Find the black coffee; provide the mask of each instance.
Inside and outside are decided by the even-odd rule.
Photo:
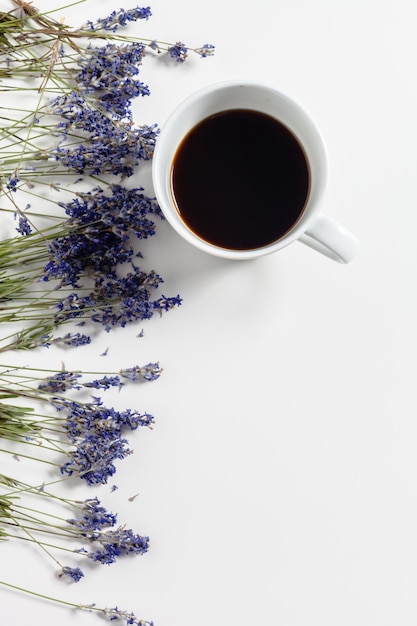
[[[206,241],[222,248],[244,250],[259,248],[278,240],[290,230],[303,212],[309,193],[309,166],[302,147],[290,130],[273,117],[257,111],[242,109],[233,109],[216,114],[202,121],[186,135],[175,154],[172,170],[172,191],[177,209],[184,221],[193,232]]]

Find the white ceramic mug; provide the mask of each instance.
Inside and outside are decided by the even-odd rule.
[[[311,119],[298,104],[272,87],[254,82],[227,81],[207,86],[185,99],[174,111],[163,126],[155,148],[152,167],[152,177],[155,194],[164,215],[173,228],[187,241],[201,250],[225,258],[239,260],[249,259],[276,252],[296,240],[300,241],[330,258],[341,263],[347,263],[357,254],[358,242],[354,235],[334,220],[320,212],[320,206],[327,182],[327,153],[320,133]],[[304,150],[310,172],[310,189],[308,199],[301,217],[285,235],[268,245],[254,249],[236,250],[223,248],[205,241],[190,229],[183,220],[178,212],[172,190],[171,175],[174,158],[178,148],[185,136],[202,120],[220,112],[235,109],[247,109],[261,112],[273,117],[289,129],[298,140]]]

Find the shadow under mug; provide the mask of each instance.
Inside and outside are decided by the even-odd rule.
[[[162,128],[156,144],[152,166],[152,178],[155,194],[163,214],[174,229],[188,242],[201,250],[214,255],[234,260],[250,259],[275,252],[298,240],[339,263],[349,263],[358,251],[358,242],[355,236],[333,219],[320,213],[320,204],[325,190],[327,178],[327,154],[321,135],[314,123],[302,108],[290,98],[270,86],[255,82],[227,81],[207,86],[185,99],[171,114]],[[310,171],[310,190],[302,214],[289,231],[272,243],[252,249],[229,249],[210,243],[189,228],[179,213],[172,189],[172,168],[178,149],[185,137],[203,120],[222,112],[241,109],[264,113],[276,119],[294,135],[303,149]]]

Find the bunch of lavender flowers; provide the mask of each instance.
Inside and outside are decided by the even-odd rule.
[[[9,455],[29,465],[34,462],[44,464],[61,472],[63,478],[38,485],[32,485],[0,474],[0,540],[32,542],[53,564],[56,574],[61,578],[77,583],[85,577],[83,563],[112,565],[125,555],[143,555],[149,550],[149,537],[117,523],[117,514],[104,509],[96,495],[81,501],[64,498],[59,485],[73,477],[81,479],[91,488],[105,484],[116,471],[115,462],[131,453],[124,433],[134,431],[141,427],[153,428],[154,418],[150,413],[129,409],[118,410],[106,407],[98,395],[87,401],[83,396],[113,389],[120,390],[124,385],[159,380],[162,370],[158,362],[122,368],[117,372],[84,372],[67,370],[64,366],[58,371],[8,365],[0,365],[0,445],[11,442],[12,448],[0,447],[0,456]],[[116,608],[98,608],[94,606],[94,611],[110,620],[122,620],[138,626],[152,626],[152,622],[140,620],[133,613]],[[1,585],[77,608],[88,608],[46,596],[0,580]],[[58,509],[63,505],[72,512],[64,516]],[[21,406],[30,399],[32,406]],[[58,488],[58,493],[50,490]]]
[[[44,463],[61,471],[63,478],[38,485],[29,484],[0,474],[0,540],[30,542],[38,548],[40,553],[51,561],[58,577],[78,583],[85,577],[83,563],[111,565],[126,555],[143,555],[149,550],[149,537],[117,523],[117,515],[103,507],[96,495],[80,501],[62,497],[61,483],[73,477],[82,478],[90,488],[105,483],[116,471],[114,461],[130,453],[123,432],[134,431],[141,427],[152,427],[154,419],[150,413],[128,409],[118,410],[106,407],[97,395],[89,402],[82,399],[82,395],[121,388],[126,384],[158,380],[162,370],[158,362],[121,369],[117,372],[84,372],[62,369],[56,372],[27,367],[22,368],[6,365],[0,366],[0,439],[2,447],[8,441],[14,443],[13,447],[0,449],[1,456],[10,455],[28,464],[35,462]],[[125,620],[127,625],[152,626],[152,622],[143,621],[130,612],[114,608],[97,608],[93,611],[111,620]],[[77,608],[86,608],[19,587],[1,580],[1,585]],[[71,511],[65,515],[61,512],[62,506]],[[46,407],[44,414],[34,406]],[[31,399],[31,407],[21,405]]]
[[[160,313],[182,304],[179,295],[153,297],[153,293],[164,281],[155,271],[145,272],[138,265],[143,255],[135,249],[134,239],[141,241],[155,235],[155,218],[161,215],[155,200],[146,197],[141,188],[128,189],[120,184],[113,184],[104,190],[98,186],[88,192],[79,192],[67,202],[58,203],[68,218],[46,229],[0,242],[0,259],[2,266],[0,277],[0,322],[24,324],[23,330],[6,342],[0,349],[33,347],[37,345],[50,345],[58,326],[69,321],[99,323],[106,331],[152,317],[156,312]],[[83,345],[90,341],[87,335],[84,340],[72,345]],[[129,271],[122,269],[126,265]]]
[[[124,525],[117,525],[117,515],[105,508],[96,496],[80,500],[65,498],[48,489],[46,485],[34,485],[0,474],[0,540],[29,542],[38,549],[40,553],[52,563],[57,577],[77,583],[86,577],[81,566],[85,563],[110,565],[125,555],[145,555],[149,547],[149,537],[138,534]],[[102,608],[95,605],[79,605],[0,580],[0,585],[7,589],[13,589],[63,605],[82,610],[93,612],[110,620],[124,620],[126,624],[134,624],[138,626],[153,626],[153,622],[139,619],[134,613],[117,608]]]
[[[133,37],[121,31],[136,21],[150,19],[150,7],[113,11],[108,17],[86,22],[81,28],[73,29],[20,0],[11,0],[20,9],[0,14],[0,75],[8,78],[7,86],[0,84],[0,91],[11,95],[22,90],[22,79],[32,81],[23,89],[39,94],[35,108],[9,108],[10,118],[4,117],[0,133],[2,160],[0,167],[0,193],[10,204],[6,210],[14,215],[21,238],[12,237],[0,243],[0,284],[1,322],[11,322],[21,329],[17,334],[9,333],[1,349],[19,348],[26,349],[52,342],[57,325],[75,318],[99,323],[107,330],[151,317],[156,312],[168,311],[182,302],[178,295],[152,298],[151,293],[163,280],[156,272],[144,272],[139,266],[140,253],[133,249],[130,238],[146,239],[155,233],[155,222],[150,216],[161,215],[155,199],[145,196],[143,188],[129,189],[124,186],[125,179],[133,175],[142,162],[151,159],[159,130],[157,124],[137,125],[133,119],[132,106],[133,99],[150,95],[149,87],[140,80],[140,68],[147,54],[164,53],[176,61],[184,61],[190,49],[202,58],[211,55],[215,49],[209,44],[189,49],[182,43],[171,44]],[[38,214],[56,219],[59,211],[69,216],[67,220],[41,227],[37,223]],[[53,193],[62,195],[64,187],[57,179],[64,176],[69,180],[69,200],[57,202]],[[128,276],[118,270],[125,263],[132,264]],[[46,293],[39,294],[39,284],[48,283]],[[75,191],[81,180],[86,191]],[[30,202],[19,202],[20,198],[29,196]]]
[[[79,565],[87,559],[93,563],[110,565],[126,554],[145,555],[149,548],[149,537],[138,534],[124,525],[117,525],[117,515],[106,510],[96,496],[80,501],[64,498],[48,490],[45,486],[41,488],[15,480],[0,474],[0,532],[3,539],[9,539],[29,541],[36,545],[56,566],[55,570],[59,577],[68,577],[74,582],[79,582],[85,575]],[[63,563],[62,559],[57,557],[60,552],[71,556],[71,565]],[[65,509],[70,510],[72,517],[64,516]],[[55,504],[53,513],[49,510],[51,501]],[[56,515],[59,506],[60,515]],[[49,506],[44,506],[47,499]]]
[[[105,484],[116,472],[116,463],[132,453],[125,433],[134,431],[141,427],[153,428],[154,418],[149,412],[126,408],[121,410],[106,406],[100,396],[89,397],[91,389],[96,393],[113,388],[120,390],[125,383],[157,380],[162,372],[159,363],[149,363],[145,365],[126,368],[114,373],[88,373],[63,369],[54,373],[27,367],[21,372],[9,366],[1,366],[0,377],[0,397],[4,397],[8,402],[0,402],[0,438],[22,444],[20,448],[13,450],[13,455],[49,464],[59,469],[62,475],[80,478],[90,486]],[[45,406],[44,412],[19,404],[10,404],[12,400],[31,400],[38,405]],[[37,456],[27,453],[28,446],[35,447]],[[8,450],[1,447],[0,452],[7,455]],[[50,407],[56,410],[55,415],[51,415]],[[88,394],[88,399],[83,398],[83,392]]]
[[[2,240],[0,244],[0,321],[13,327],[1,341],[0,350],[29,349],[42,345],[87,346],[92,338],[83,332],[65,332],[59,337],[56,329],[66,322],[100,324],[107,332],[180,305],[180,296],[152,295],[163,281],[156,271],[145,271],[141,265],[142,256],[133,243],[154,235],[159,210],[154,199],[145,195],[143,188],[126,187],[126,180],[152,157],[159,130],[157,124],[136,124],[131,106],[135,98],[150,96],[150,88],[140,80],[140,69],[147,56],[165,53],[170,61],[183,63],[192,51],[202,58],[213,54],[213,45],[190,48],[180,41],[172,44],[132,37],[125,27],[151,16],[149,7],[117,11],[75,29],[51,18],[52,11],[42,12],[23,0],[10,0],[11,11],[0,13],[0,87],[2,112],[0,130],[0,185]],[[107,407],[97,395],[86,400],[84,394],[122,387],[130,381],[158,379],[160,372],[159,363],[135,366],[85,379],[83,373],[63,370],[39,376],[28,367],[12,381],[6,366],[0,376],[0,456],[12,455],[27,463],[40,462],[61,472],[57,485],[78,476],[91,488],[104,484],[115,473],[116,461],[131,453],[126,435],[140,426],[152,426],[153,418],[148,412]],[[77,510],[69,517],[60,517],[54,505],[65,501],[48,491],[46,484],[31,486],[0,475],[0,539],[31,541],[58,566],[58,575],[78,583],[84,576],[81,561],[111,564],[123,554],[144,554],[148,548],[148,538],[116,524],[116,516],[106,511],[94,497],[82,503],[64,502]],[[125,610],[76,605],[0,580],[1,585],[69,606],[96,612],[106,618],[140,626],[153,626]],[[11,215],[18,235],[5,235]],[[56,556],[61,550],[73,560],[67,564]],[[34,508],[28,498],[42,498],[42,504]],[[67,544],[55,543],[56,532]],[[22,96],[16,109],[16,93]]]
[[[10,0],[20,9],[0,14],[0,76],[7,77],[8,83],[0,87],[0,91],[11,94],[27,91],[27,83],[23,89],[22,80],[29,78],[32,82],[32,90],[41,94],[35,108],[8,109],[15,112],[8,120],[5,116],[0,133],[0,144],[3,155],[1,173],[3,193],[12,192],[24,188],[24,184],[39,182],[47,176],[75,172],[87,175],[104,174],[130,176],[141,160],[151,158],[158,130],[156,124],[135,126],[132,113],[132,101],[139,96],[149,96],[150,88],[138,78],[145,54],[165,53],[174,61],[183,62],[191,50],[201,57],[210,56],[215,51],[211,43],[195,48],[189,48],[181,42],[171,44],[125,34],[120,32],[135,21],[149,19],[152,15],[149,7],[114,11],[108,16],[74,29],[51,18],[46,11],[42,13],[22,0]]]

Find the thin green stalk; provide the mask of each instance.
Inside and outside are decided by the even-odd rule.
[[[49,535],[59,537],[69,538],[73,539],[74,537],[73,533],[71,534],[63,532],[58,532],[57,530],[53,531],[49,528],[39,528],[31,526],[21,526],[16,520],[13,515],[9,517],[14,520],[15,524],[11,524],[14,526],[29,534],[28,530],[29,531],[33,531],[41,533],[46,533]],[[36,538],[32,537],[32,541],[36,542]],[[8,525],[8,522],[4,522],[4,524]]]
[[[36,530],[41,533],[42,529],[33,529],[29,527],[22,527],[19,523],[17,525],[22,531],[26,533],[30,541],[34,543],[50,558],[60,567],[62,568],[62,565],[47,548],[46,546],[40,542],[32,535],[31,530]],[[57,533],[51,532],[50,530],[46,530],[42,532],[48,532],[48,534],[56,535]],[[16,521],[13,517],[11,518]]]
[[[15,497],[24,493],[28,493],[43,497],[52,498],[72,506],[74,505],[74,501],[52,493],[45,490],[45,488],[51,486],[63,483],[71,479],[69,475],[52,481],[46,482],[40,485],[32,485],[6,477],[0,474],[0,483],[4,478],[3,484],[10,487],[13,486],[13,490],[4,494],[4,497]]]
[[[103,609],[98,608],[93,605],[83,605],[74,603],[43,594],[30,590],[24,588],[17,585],[12,584],[5,581],[0,580],[0,585],[13,589],[17,590],[21,592],[59,604],[67,606],[78,609],[85,610],[103,612]]]
[[[60,466],[56,463],[41,458],[35,457],[21,453],[17,453],[10,450],[0,448],[0,452],[11,455],[18,458],[28,458],[26,459],[37,461],[45,464],[52,465],[55,467],[59,467]]]
[[[36,539],[36,543],[40,546],[44,546],[48,548],[52,548],[58,550],[74,554],[75,550],[70,548],[66,548],[66,547],[37,540]],[[12,534],[7,532],[5,535],[8,539],[14,539],[24,541],[32,541],[31,539],[17,535]],[[77,555],[88,557],[89,556],[82,552],[77,552]]]

